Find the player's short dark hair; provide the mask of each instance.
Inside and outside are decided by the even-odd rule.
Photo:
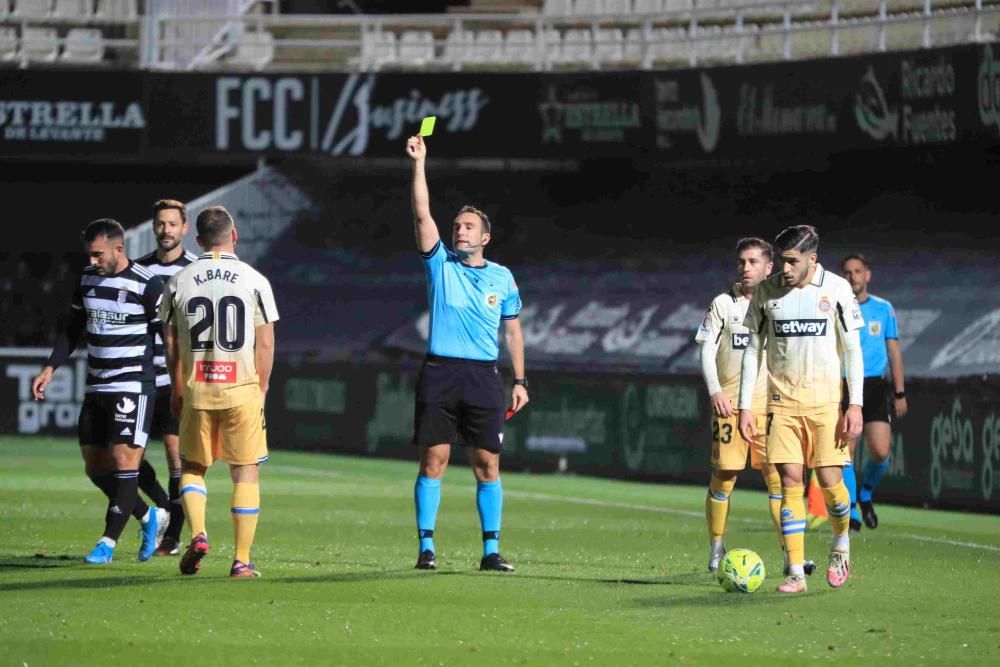
[[[775,239],[774,246],[780,252],[795,251],[799,251],[803,253],[811,253],[817,251],[819,243],[819,234],[814,226],[802,224],[788,227],[781,232]]]
[[[481,221],[484,233],[491,233],[491,223],[488,216],[484,212],[472,205],[466,205],[461,207],[456,216],[466,213],[471,213],[477,215]]]
[[[105,237],[111,241],[120,241],[124,242],[125,237],[125,233],[124,229],[120,223],[110,218],[104,218],[95,220],[88,224],[81,234],[82,240],[87,243],[93,242],[100,237]]]
[[[161,211],[174,209],[179,211],[183,223],[187,223],[187,212],[185,204],[177,200],[171,199],[160,199],[153,206],[153,214],[155,219],[156,214]]]
[[[222,206],[212,206],[199,213],[196,222],[197,235],[208,245],[218,244],[226,241],[234,225],[233,219],[229,212]]]
[[[859,253],[852,253],[845,256],[841,261],[841,269],[843,269],[847,262],[851,260],[856,260],[862,263],[865,269],[869,269],[870,265],[866,258],[863,254]]]
[[[737,254],[741,254],[744,250],[756,248],[760,250],[762,256],[767,262],[771,262],[773,258],[773,250],[771,244],[759,237],[744,237],[737,242],[736,249]]]

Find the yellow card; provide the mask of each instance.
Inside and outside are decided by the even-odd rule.
[[[429,116],[424,118],[423,117],[420,129],[419,134],[424,137],[431,136],[433,132],[436,120],[436,116]]]

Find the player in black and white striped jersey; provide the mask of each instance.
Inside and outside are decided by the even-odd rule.
[[[55,369],[68,359],[82,339],[87,344],[87,370],[86,392],[78,424],[79,441],[87,475],[109,499],[103,535],[85,561],[96,565],[111,562],[116,544],[131,513],[142,522],[139,560],[150,559],[169,522],[169,515],[164,509],[150,509],[138,496],[138,473],[152,420],[155,377],[153,362],[154,336],[159,325],[158,306],[164,292],[162,279],[125,257],[123,229],[117,221],[101,218],[89,224],[81,235],[91,265],[84,269],[72,296],[71,310],[46,366],[32,383],[34,398],[41,401]]]
[[[170,380],[165,361],[162,332],[157,331],[155,342],[154,363],[156,371],[156,396],[150,436],[163,439],[169,473],[168,495],[157,481],[155,470],[148,460],[144,460],[140,469],[139,482],[140,490],[161,507],[168,507],[170,514],[170,525],[154,555],[161,556],[179,554],[179,536],[185,519],[179,492],[181,465],[179,454],[179,422],[170,407]],[[188,231],[187,212],[184,203],[171,199],[161,199],[154,204],[152,229],[157,241],[157,249],[135,261],[166,281],[173,275],[197,259],[198,255],[184,250],[183,239]]]

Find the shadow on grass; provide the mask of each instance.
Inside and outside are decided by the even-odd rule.
[[[83,564],[83,558],[77,555],[68,555],[64,554],[56,555],[38,553],[31,556],[0,555],[0,571],[7,571],[23,569],[27,570],[61,568],[65,568]]]
[[[791,600],[813,600],[820,596],[828,594],[833,591],[824,587],[801,594],[791,595],[778,593],[772,590],[763,590],[753,594],[743,594],[727,593],[717,586],[717,590],[706,590],[705,594],[698,596],[644,598],[634,600],[635,606],[645,608],[664,608],[679,607],[683,608],[698,607],[711,607],[728,608],[748,606],[755,607],[778,605],[788,605]]]

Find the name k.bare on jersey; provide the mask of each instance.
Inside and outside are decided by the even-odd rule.
[[[143,385],[154,381],[153,361],[155,337],[158,325],[157,311],[162,295],[162,280],[143,267],[131,262],[125,270],[112,276],[101,276],[92,266],[84,270],[72,301],[73,308],[85,310],[88,372],[87,391],[140,393]]]
[[[160,277],[165,282],[176,273],[196,260],[198,256],[189,251],[185,251],[173,262],[166,263],[162,262],[154,251],[137,260],[136,263],[145,267],[152,273]],[[156,384],[157,388],[169,386],[170,380],[166,365],[162,331],[158,330],[155,337],[154,362],[156,373]]]

